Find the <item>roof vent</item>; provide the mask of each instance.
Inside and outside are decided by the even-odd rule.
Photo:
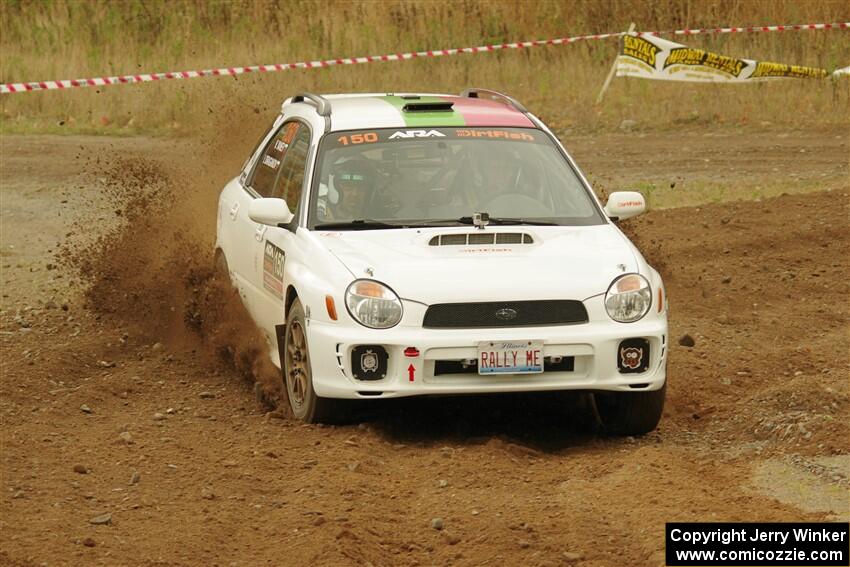
[[[409,102],[403,106],[403,112],[452,112],[453,102]]]

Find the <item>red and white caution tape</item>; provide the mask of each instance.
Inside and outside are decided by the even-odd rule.
[[[636,32],[637,36],[646,35],[651,35],[655,36],[666,35],[688,35],[756,32],[798,31],[811,30],[827,30],[850,29],[850,22],[841,22],[837,23],[804,24],[761,26],[735,27],[715,28],[689,29],[676,30],[665,32]]]
[[[508,49],[518,49],[550,45],[560,45],[582,41],[604,39],[623,36],[626,32],[610,33],[487,45],[483,46],[436,50],[369,56],[241,67],[228,67],[215,69],[115,76],[68,80],[57,80],[22,83],[10,83],[0,84],[0,94],[81,87],[139,83],[175,79],[186,79],[213,76],[235,76],[247,73],[283,71],[293,69],[307,69],[367,63],[457,55],[457,54],[490,52]],[[802,30],[850,29],[850,22],[835,23],[717,28],[675,30],[666,32],[638,32],[638,35],[685,35]]]

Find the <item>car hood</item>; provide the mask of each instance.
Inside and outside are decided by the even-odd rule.
[[[624,272],[639,272],[639,266],[632,246],[615,226],[605,225],[574,227],[542,227],[522,226],[488,227],[483,231],[469,228],[348,231],[315,233],[318,242],[341,261],[354,277],[374,279],[390,286],[401,298],[427,304],[472,301],[499,301],[541,299],[585,299],[605,292],[613,279]],[[479,235],[508,233],[526,235],[522,244],[438,245],[436,238],[445,235],[458,239],[465,235]]]

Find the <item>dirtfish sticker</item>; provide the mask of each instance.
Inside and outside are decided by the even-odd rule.
[[[263,270],[263,287],[279,298],[283,299],[283,275],[285,256],[284,251],[270,242],[266,241],[264,249]]]

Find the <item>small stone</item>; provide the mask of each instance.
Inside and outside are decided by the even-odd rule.
[[[88,414],[94,413],[93,412],[93,411],[90,407],[85,404],[83,404],[80,406],[80,410],[85,413]]]
[[[356,472],[360,469],[360,465],[359,461],[354,463],[349,463],[347,466],[348,470],[352,472]]]
[[[134,442],[131,434],[128,431],[124,431],[119,434],[119,438],[127,444],[133,444]]]
[[[175,409],[172,407],[170,407],[166,409],[166,414],[173,414],[175,413]]]
[[[726,276],[721,280],[723,284],[727,284],[731,283],[732,279],[730,276]]]
[[[680,346],[684,346],[689,348],[695,346],[695,340],[690,334],[686,334],[680,337],[678,342]]]
[[[154,413],[153,418],[154,420],[159,421],[160,421],[165,419],[165,415],[161,413],[157,412],[158,413]]]
[[[572,562],[581,560],[584,556],[580,553],[574,552],[566,552],[566,551],[562,553],[562,559],[568,562]]]
[[[13,499],[17,499],[24,498],[25,496],[24,492],[21,490],[19,490],[15,492],[12,497]]]
[[[619,125],[619,130],[627,132],[633,130],[637,126],[638,122],[634,120],[628,119],[623,119]]]
[[[96,544],[95,540],[89,537],[85,538],[82,542],[83,545],[87,547],[94,547]]]
[[[158,343],[154,343],[151,348],[152,348],[153,351],[158,351],[162,350],[163,346],[161,343],[157,342]]]
[[[204,392],[199,393],[199,397],[203,399],[211,399],[215,398],[215,394],[211,392],[207,391],[202,391]]]
[[[139,483],[140,479],[140,474],[138,471],[134,471],[131,476],[130,483],[130,485],[134,485]]]
[[[440,479],[437,484],[439,488],[446,488],[448,485],[448,481],[444,479]]]
[[[732,384],[732,380],[731,379],[727,377],[724,377],[720,379],[722,384],[727,386]]]
[[[795,371],[794,374],[794,376],[799,376],[803,375],[803,372],[801,371]]]
[[[228,467],[234,467],[238,464],[235,460],[231,460],[227,459],[229,460],[224,460],[222,463],[223,466]]]
[[[319,516],[313,520],[312,525],[317,527],[323,525],[326,521],[324,517],[323,516]]]
[[[529,542],[526,540],[519,540],[518,544],[520,548],[526,549],[526,548],[530,547],[530,542]]]
[[[447,533],[448,532],[443,532],[444,537],[447,544],[450,545],[455,545],[460,542],[460,538],[455,535]]]
[[[206,487],[202,489],[201,494],[202,498],[209,500],[211,500],[215,499],[215,495],[211,489],[207,487]]]
[[[87,474],[89,473],[89,469],[85,466],[81,464],[77,464],[73,466],[73,471],[79,474]]]
[[[90,519],[89,522],[94,525],[104,525],[111,524],[111,514],[107,513],[95,517]]]
[[[431,525],[432,529],[438,530],[442,530],[443,528],[444,523],[442,518],[433,518],[431,521]]]

